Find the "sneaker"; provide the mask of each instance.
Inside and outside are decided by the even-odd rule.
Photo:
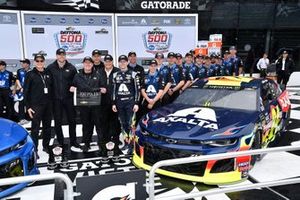
[[[81,148],[81,145],[76,142],[72,143],[69,145],[72,147],[78,148]]]
[[[82,152],[82,146],[76,142],[71,144],[70,143],[70,147],[71,151],[76,152]]]

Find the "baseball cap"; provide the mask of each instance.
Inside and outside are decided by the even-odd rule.
[[[106,56],[105,54],[104,61],[110,60],[108,61],[113,61],[113,57],[109,54],[107,54]]]
[[[196,58],[204,58],[204,56],[200,54],[196,55]]]
[[[132,51],[128,53],[128,57],[133,56],[131,55],[137,56],[136,53],[137,52]]]
[[[155,58],[162,58],[163,59],[164,58],[164,54],[160,53],[156,53],[155,56]]]
[[[214,53],[209,56],[212,58],[217,58],[218,57],[217,54]]]
[[[31,63],[29,59],[24,59],[19,61],[22,63],[26,63],[30,65]]]
[[[121,55],[120,57],[119,55],[118,62],[120,62],[122,60],[128,61],[128,57],[125,55]]]
[[[229,54],[231,53],[227,50],[225,50],[224,54]]]
[[[101,55],[101,54],[100,50],[96,49],[92,51],[92,56],[97,55]]]
[[[154,64],[157,65],[158,65],[157,61],[155,60],[151,60],[150,65]]]
[[[236,50],[236,47],[234,46],[232,46],[228,49],[231,50]]]
[[[187,57],[191,56],[192,58],[193,54],[189,52],[185,54],[185,57]]]
[[[168,58],[172,57],[176,57],[175,53],[173,52],[169,52],[167,56]]]
[[[284,54],[288,54],[288,52],[289,51],[285,50],[281,53]]]
[[[6,66],[7,65],[5,61],[1,60],[0,61],[0,65],[2,66]]]
[[[90,56],[86,56],[85,58],[84,56],[82,63],[86,62],[84,61],[89,61],[93,63],[94,63],[92,58]]]
[[[36,59],[41,58],[43,60],[45,60],[45,58],[43,54],[37,54],[34,56],[34,60],[38,60]]]
[[[176,58],[182,58],[182,55],[179,53],[177,53],[176,56]]]
[[[66,55],[66,53],[65,49],[61,48],[60,48],[56,50],[56,55],[58,55],[62,54]]]

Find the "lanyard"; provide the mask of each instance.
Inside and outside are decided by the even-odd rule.
[[[39,71],[39,74],[42,80],[44,87],[44,88],[48,88],[47,87],[45,79],[45,75],[43,76]]]

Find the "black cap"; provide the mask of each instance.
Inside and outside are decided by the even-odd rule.
[[[120,57],[119,55],[118,62],[120,62],[122,60],[128,61],[128,57],[125,55],[121,55]]]
[[[224,54],[229,54],[231,53],[227,50],[225,50]]]
[[[204,56],[200,54],[199,54],[195,57],[198,58],[204,58]]]
[[[288,52],[289,51],[285,50],[281,53],[284,54],[288,54]]]
[[[66,53],[65,49],[61,48],[60,48],[56,50],[56,55],[58,55],[62,54],[66,55]]]
[[[150,65],[154,64],[157,65],[158,65],[157,61],[155,60],[151,60]]]
[[[92,56],[97,55],[101,55],[101,54],[100,50],[96,49],[92,51]]]
[[[24,59],[19,61],[22,63],[26,63],[30,65],[31,63],[29,59]]]
[[[167,56],[167,58],[173,57],[177,57],[176,56],[174,52],[169,52]]]
[[[189,52],[185,54],[185,57],[189,57],[189,56],[193,57],[193,54]]]
[[[109,54],[107,54],[106,56],[105,54],[104,61],[110,60],[108,61],[113,61],[113,57]]]
[[[93,63],[94,63],[92,58],[90,56],[86,56],[86,58],[85,56],[82,62],[83,64],[85,61],[89,61]]]
[[[155,54],[155,58],[162,58],[163,59],[164,58],[164,54],[163,53],[159,53],[159,52]]]
[[[228,49],[231,50],[236,50],[236,47],[234,46],[232,46]]]
[[[214,53],[209,56],[212,58],[218,58],[217,54]]]
[[[0,61],[0,66],[6,66],[7,65],[5,61],[1,60]]]
[[[37,54],[34,56],[34,60],[38,60],[36,59],[41,58],[43,60],[45,60],[45,58],[43,54]]]
[[[177,53],[176,54],[176,58],[183,58],[182,55],[183,54]]]
[[[128,53],[128,57],[133,56],[131,55],[137,56],[136,53],[137,52],[132,51]]]

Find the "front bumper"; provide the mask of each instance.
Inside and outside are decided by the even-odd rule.
[[[249,166],[250,160],[249,156],[245,156],[247,157],[242,157],[231,159],[216,161],[211,161],[174,166],[164,167],[156,171],[156,173],[167,176],[184,180],[196,182],[200,182],[211,185],[229,184],[234,182],[238,182],[243,180],[248,177]],[[146,170],[150,170],[152,165],[160,160],[172,159],[170,158],[188,157],[182,153],[179,157],[175,150],[171,152],[176,152],[169,156],[166,156],[167,153],[160,149],[157,151],[162,155],[162,159],[155,157],[158,155],[147,153],[147,149],[135,143],[135,149],[133,157],[133,162],[136,167],[141,168]],[[220,166],[223,170],[219,170]]]
[[[32,175],[39,174],[39,171],[36,165],[36,154],[34,150],[34,145],[29,135],[26,142],[23,147],[17,150],[8,153],[0,157],[0,174],[1,178],[8,178],[22,176]],[[20,183],[20,184],[5,186],[0,186],[0,198],[10,195],[22,189],[28,185],[28,183]]]

